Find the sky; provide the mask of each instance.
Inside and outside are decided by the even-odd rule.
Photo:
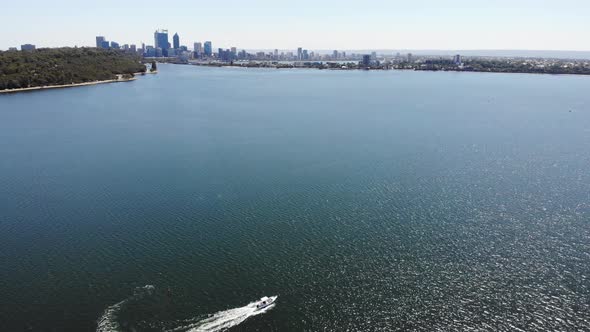
[[[372,49],[455,50],[559,50],[590,51],[590,0],[403,0],[354,1],[342,0],[295,0],[291,1],[269,0],[226,0],[222,1],[182,0],[167,1],[141,0],[105,0],[99,1],[69,0],[4,1],[0,15],[4,30],[0,37],[0,50],[29,43],[42,47],[73,46],[94,46],[97,34],[122,44],[153,45],[153,32],[158,28],[169,29],[170,37],[177,31],[183,44],[192,48],[193,42],[211,40],[214,48],[235,46],[239,49],[294,49],[300,46],[310,50],[368,50]]]

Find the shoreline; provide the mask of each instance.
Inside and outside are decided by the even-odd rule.
[[[590,73],[550,73],[518,71],[494,71],[472,70],[434,70],[426,69],[404,68],[393,68],[389,69],[377,68],[320,68],[309,66],[276,67],[274,66],[256,66],[234,65],[226,64],[222,65],[218,64],[177,63],[173,63],[171,62],[166,64],[179,65],[188,65],[204,67],[221,68],[232,68],[255,69],[263,69],[278,70],[293,69],[297,70],[302,69],[328,71],[362,71],[364,72],[369,71],[376,72],[399,71],[428,72],[463,73],[492,74],[520,74],[531,75],[554,76],[566,76],[589,77]]]
[[[98,81],[94,81],[78,83],[67,84],[59,85],[54,85],[31,87],[24,88],[10,89],[0,90],[0,94],[8,94],[13,93],[33,91],[53,89],[70,88],[76,87],[89,86],[101,84],[115,83],[128,82],[133,81],[137,79],[136,75],[156,74],[158,71],[150,72],[148,71],[144,73],[134,73],[134,77],[130,78],[122,78],[122,74],[116,79]]]

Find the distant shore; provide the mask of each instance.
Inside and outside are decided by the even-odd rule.
[[[76,83],[60,85],[54,85],[31,87],[24,88],[10,89],[0,90],[0,94],[7,93],[5,94],[32,91],[52,89],[68,88],[86,86],[96,85],[101,84],[114,83],[127,82],[136,80],[136,75],[154,74],[158,71],[150,72],[149,71],[144,73],[134,73],[135,76],[130,78],[124,78],[119,74],[117,79],[105,80],[93,81],[80,83]]]
[[[402,62],[396,63],[388,62],[365,65],[354,61],[318,61],[300,62],[260,61],[199,61],[177,62],[167,59],[165,63],[214,67],[255,68],[284,69],[308,69],[331,70],[343,70],[347,71],[354,70],[403,70],[426,71],[489,73],[543,74],[548,75],[575,75],[590,76],[590,61],[569,61],[550,59],[505,59],[501,60],[473,58],[460,63],[445,59],[424,59],[420,62]]]

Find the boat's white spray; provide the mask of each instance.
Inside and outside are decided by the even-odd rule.
[[[276,304],[276,302],[265,308],[258,310],[256,306],[258,302],[252,302],[245,306],[218,312],[210,316],[195,323],[179,327],[170,331],[206,332],[213,332],[224,331],[240,324],[251,317],[265,313],[272,309]],[[276,300],[277,296],[272,296],[273,301]]]
[[[194,319],[186,320],[184,324],[168,331],[169,332],[185,331],[190,332],[213,332],[224,331],[240,324],[251,317],[265,313],[274,308],[276,302],[263,309],[258,310],[256,306],[259,300],[242,307],[221,311],[202,319]],[[119,322],[119,314],[132,302],[138,300],[142,300],[147,296],[153,296],[155,292],[155,287],[151,285],[136,288],[133,295],[117,303],[107,307],[97,323],[97,332],[122,332],[123,330]],[[271,297],[274,302],[277,296]]]

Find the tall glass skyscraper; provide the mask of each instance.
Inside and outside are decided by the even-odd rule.
[[[175,49],[179,49],[180,47],[179,35],[176,32],[173,37],[173,48]]]
[[[167,56],[168,54],[168,49],[170,48],[170,44],[168,40],[168,31],[166,30],[156,30],[154,34],[155,46],[156,49],[160,48],[162,51],[163,56]]]
[[[203,47],[201,43],[199,42],[195,42],[194,45],[194,51],[196,56],[200,56],[203,52]]]
[[[206,41],[204,44],[204,52],[206,56],[212,56],[212,45],[211,41]]]

